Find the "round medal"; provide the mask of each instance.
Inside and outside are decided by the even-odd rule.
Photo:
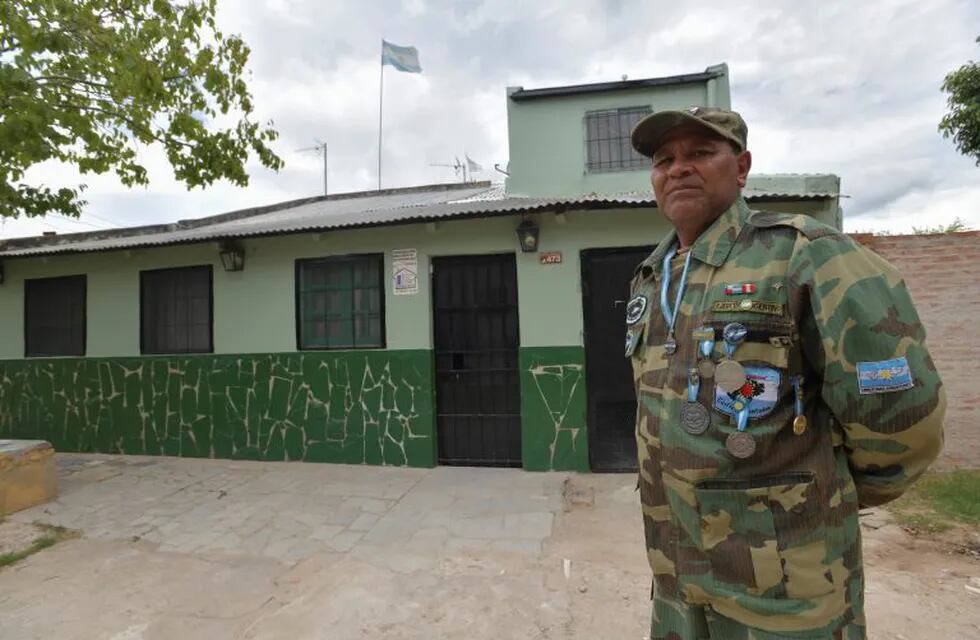
[[[718,387],[727,393],[733,393],[742,387],[746,381],[746,375],[743,366],[734,360],[724,360],[715,367],[714,377]]]
[[[727,451],[733,456],[740,459],[745,459],[750,457],[755,453],[756,445],[754,438],[746,432],[742,431],[735,431],[727,437],[725,445]]]
[[[713,360],[705,359],[698,362],[698,369],[700,376],[704,378],[708,378],[713,377],[715,372],[716,366]]]
[[[740,323],[734,322],[726,325],[723,330],[723,338],[727,344],[738,345],[746,338],[748,331],[746,327]]]
[[[797,415],[793,422],[793,431],[795,435],[801,435],[807,430],[808,422],[806,416],[802,415]]]
[[[681,426],[683,430],[692,435],[700,435],[706,432],[710,425],[710,415],[707,409],[701,404],[697,402],[686,402],[681,410],[680,417]]]
[[[676,339],[672,336],[668,336],[664,344],[664,350],[667,355],[673,355],[677,350],[677,344]]]

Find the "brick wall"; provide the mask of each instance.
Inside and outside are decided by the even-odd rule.
[[[897,267],[904,276],[927,332],[927,344],[946,386],[949,402],[945,427],[946,441],[942,461],[944,467],[980,467],[980,230],[949,234],[879,236],[867,234],[853,234],[854,238],[880,255]]]

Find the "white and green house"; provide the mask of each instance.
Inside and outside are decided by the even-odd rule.
[[[555,88],[507,90],[510,159],[506,187],[488,182],[449,184],[315,197],[163,225],[0,241],[0,438],[46,439],[61,451],[427,466],[446,464],[520,466],[529,470],[623,469],[634,465],[632,380],[622,350],[624,303],[633,266],[669,231],[650,194],[647,163],[628,148],[631,124],[652,110],[702,105],[730,106],[727,66],[689,75]],[[839,179],[829,175],[770,175],[751,179],[744,196],[757,208],[806,213],[840,226]]]

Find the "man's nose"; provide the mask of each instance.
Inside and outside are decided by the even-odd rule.
[[[673,178],[681,178],[691,173],[692,168],[689,159],[685,157],[677,156],[671,164],[668,173],[668,177]]]

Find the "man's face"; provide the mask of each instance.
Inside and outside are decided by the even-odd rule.
[[[672,128],[664,137],[652,158],[653,165],[651,179],[657,203],[671,223],[677,227],[703,231],[736,200],[740,188],[744,186],[751,164],[751,155],[747,150],[738,154],[727,140],[698,125],[691,123]]]

